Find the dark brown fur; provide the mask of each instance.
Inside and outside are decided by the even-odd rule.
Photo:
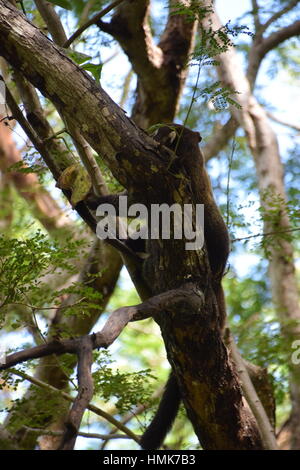
[[[226,317],[224,297],[221,281],[224,273],[229,253],[230,242],[227,228],[225,223],[213,196],[210,180],[204,165],[204,158],[199,146],[201,139],[200,134],[182,126],[177,124],[169,124],[158,129],[153,137],[161,143],[175,152],[179,159],[174,161],[173,166],[178,167],[183,166],[185,169],[190,181],[195,204],[204,204],[204,237],[213,278],[214,286],[214,290],[219,308],[219,316],[220,328],[223,329]]]

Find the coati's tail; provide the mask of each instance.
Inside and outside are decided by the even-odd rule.
[[[166,384],[164,392],[157,411],[151,423],[143,435],[140,441],[140,445],[144,450],[157,449],[161,446],[175,419],[181,402],[181,397],[176,378],[172,371]]]

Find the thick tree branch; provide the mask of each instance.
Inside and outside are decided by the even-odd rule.
[[[134,3],[129,3],[119,6],[109,23],[105,23],[102,21],[98,21],[98,28],[114,37],[120,44],[124,51],[128,56],[132,64],[134,69],[138,75],[143,71],[147,71],[147,73],[154,73],[156,68],[160,66],[162,59],[162,54],[159,48],[155,46],[149,25],[150,5],[150,0],[141,0]],[[139,47],[135,46],[139,43]]]
[[[149,0],[141,0],[138,5],[134,4],[126,6],[121,4],[110,23],[99,22],[98,26],[104,31],[112,35],[120,44],[132,64],[134,70],[138,76],[138,96],[133,111],[133,118],[141,127],[146,128],[157,122],[172,122],[178,107],[179,99],[187,73],[187,65],[193,45],[196,21],[188,21],[184,15],[174,15],[172,10],[174,3],[169,2],[169,14],[165,29],[157,47],[154,43],[149,25],[150,5]],[[181,5],[189,5],[190,1],[179,0]],[[135,44],[139,44],[138,49]]]
[[[76,125],[93,148],[105,158],[116,177],[125,187],[129,187],[133,184],[142,185],[149,183],[150,176],[148,171],[144,171],[152,164],[164,173],[167,172],[160,155],[156,149],[160,146],[125,116],[125,114],[95,82],[90,76],[83,71],[66,56],[37,29],[12,7],[3,5],[0,16],[1,53],[17,68],[22,64],[22,73],[46,96]],[[124,157],[130,166],[134,165],[136,171],[132,175],[135,181],[127,180],[127,172],[122,168],[125,163]],[[151,179],[155,179],[156,172],[151,174]],[[73,95],[71,101],[69,94],[71,88]],[[164,157],[169,160],[169,153]]]
[[[8,170],[11,166],[22,162],[20,153],[15,144],[12,137],[12,132],[9,125],[3,120],[0,124],[0,169],[4,172],[8,171],[7,175],[8,179],[12,181],[16,189],[23,198],[29,203],[34,215],[46,229],[51,234],[57,234],[57,229],[60,229],[61,234],[71,233],[75,227],[71,219],[66,216],[57,203],[52,197],[48,191],[41,186],[35,173],[24,173],[17,171]]]
[[[272,113],[268,111],[267,110],[267,115],[271,120],[291,129],[292,129],[298,132],[299,134],[300,130],[300,125],[286,121],[285,120],[280,118]]]
[[[246,449],[261,448],[261,443],[253,418],[248,410],[243,405],[240,387],[223,343],[219,325],[220,313],[217,304],[206,250],[186,251],[183,240],[161,240],[148,245],[153,258],[148,265],[147,279],[153,292],[157,294],[176,287],[184,279],[196,279],[196,290],[183,298],[169,311],[166,302],[148,306],[161,327],[167,350],[168,357],[180,386],[183,399],[196,433],[206,449]],[[1,51],[14,65],[22,68],[22,73],[47,96],[52,100],[61,112],[65,112],[92,146],[99,151],[119,181],[134,193],[136,199],[149,204],[165,197],[168,202],[179,198],[183,203],[193,201],[192,190],[185,184],[185,178],[175,178],[173,173],[168,171],[167,165],[170,155],[164,148],[154,144],[149,137],[135,126],[96,84],[56,47],[52,44],[10,7],[5,6],[0,0],[0,27]],[[143,314],[130,307],[122,311],[118,311],[111,321],[105,337],[101,333],[94,336],[95,346],[109,344],[116,338],[127,322]],[[217,426],[211,427],[213,421]],[[163,193],[158,192],[163,187]]]
[[[262,59],[270,50],[276,48],[280,44],[286,40],[294,36],[298,36],[300,33],[300,20],[298,20],[293,23],[274,32],[267,37],[263,39],[260,45],[259,50],[259,54]]]
[[[186,283],[183,287],[158,294],[138,305],[127,307],[122,307],[114,311],[110,316],[101,331],[95,334],[89,335],[82,338],[62,340],[56,340],[6,356],[5,364],[0,364],[0,370],[4,370],[29,360],[47,356],[52,354],[61,355],[67,353],[80,353],[83,338],[89,338],[93,346],[93,349],[110,346],[120,334],[129,322],[142,320],[150,317],[154,317],[164,311],[168,311],[183,302],[189,303],[191,310],[199,310],[203,301],[202,295],[193,283]]]

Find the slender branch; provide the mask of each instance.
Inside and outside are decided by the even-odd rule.
[[[122,419],[121,422],[122,424],[126,424],[149,408],[151,405],[151,403],[147,403],[143,404],[140,404],[136,406],[133,410],[128,412]],[[160,398],[162,396],[165,389],[165,386],[161,386],[152,394],[151,399],[152,400]],[[111,433],[108,434],[106,439],[101,446],[101,450],[105,449],[109,441],[109,436],[111,435],[113,436],[117,429],[112,429]]]
[[[113,9],[124,1],[125,0],[116,0],[113,2],[105,8],[100,12],[96,14],[73,33],[70,37],[63,45],[64,48],[68,48],[82,33],[92,25],[97,23],[99,20]]]
[[[22,378],[39,387],[59,394],[63,398],[68,401],[72,403],[74,402],[75,398],[65,392],[60,390],[55,387],[27,374],[22,371],[11,368],[10,372]],[[87,409],[91,411],[97,415],[103,418],[110,423],[115,427],[126,434],[130,438],[132,438],[135,442],[139,443],[139,438],[128,428],[123,424],[114,418],[109,414],[95,405],[87,404]]]
[[[30,348],[8,355],[6,358],[5,364],[1,363],[0,366],[0,370],[8,369],[18,364],[22,363],[26,361],[43,357],[48,356],[52,354],[61,355],[65,353],[76,353],[78,346],[78,339],[72,340],[57,341],[53,341]]]
[[[90,11],[92,7],[94,7],[97,1],[98,0],[88,0],[82,10],[81,15],[79,20],[79,24],[83,24],[87,21],[89,14]]]
[[[262,41],[260,45],[259,50],[261,58],[262,58],[271,50],[278,46],[279,44],[292,37],[300,34],[300,19],[291,24],[278,30],[271,34]]]
[[[236,146],[235,134],[232,143],[232,148],[230,156],[228,160],[228,173],[227,177],[226,194],[226,223],[227,227],[229,227],[230,209],[230,181],[234,155]]]
[[[278,19],[295,7],[299,2],[299,0],[291,0],[284,8],[274,13],[262,26],[262,32],[266,31],[267,28]]]
[[[254,20],[255,30],[256,33],[259,33],[261,29],[261,24],[259,14],[259,6],[257,0],[252,0],[252,11]]]
[[[138,305],[126,307],[122,307],[114,311],[109,317],[101,331],[95,334],[87,335],[80,338],[61,340],[56,340],[31,348],[8,355],[4,364],[0,364],[0,370],[5,370],[25,361],[47,356],[52,354],[61,355],[67,353],[75,353],[79,354],[82,346],[82,341],[91,341],[94,350],[102,347],[106,348],[114,342],[129,322],[141,320],[158,315],[163,311],[167,311],[175,307],[183,301],[189,303],[192,309],[199,312],[200,304],[204,301],[201,295],[192,282],[184,284],[181,288],[173,289],[154,296]]]
[[[62,450],[73,450],[76,441],[77,435],[82,419],[84,413],[89,403],[93,396],[93,381],[91,373],[91,369],[93,361],[93,345],[91,337],[83,337],[79,348],[78,357],[78,381],[79,387],[77,395],[65,423],[66,428],[60,448]]]
[[[249,59],[247,71],[247,77],[250,83],[252,88],[253,88],[259,67],[262,61],[268,52],[275,48],[284,41],[300,34],[300,20],[295,21],[295,22],[272,33],[267,37],[263,39],[261,37],[256,41],[254,41],[253,46],[250,51],[249,55]]]
[[[292,229],[288,229],[279,231],[273,231],[251,235],[244,237],[233,239],[232,238],[231,243],[237,242],[253,238],[260,237],[264,237],[269,236],[282,234],[289,233],[297,231],[300,231],[300,228],[290,228]]]
[[[72,124],[68,122],[68,127],[70,128],[71,136],[72,137],[78,153],[92,181],[94,189],[99,196],[107,195],[109,192],[102,174],[100,169],[95,159],[91,148],[84,138],[82,136],[78,130]]]
[[[131,437],[123,434],[119,434],[115,433],[110,434],[88,433],[79,431],[77,434],[78,436],[83,437],[90,439],[97,439],[101,440],[106,441],[113,439],[131,439]],[[36,433],[40,435],[57,436],[63,436],[63,431],[56,431],[39,428],[34,428],[26,426],[23,427],[27,430],[27,431]]]
[[[296,125],[298,124],[288,122],[280,118],[279,118],[272,113],[268,111],[267,112],[267,116],[272,120],[284,126],[288,127],[297,131],[298,132],[300,132],[300,125]]]
[[[8,105],[14,117],[18,122],[27,136],[34,145],[39,152],[43,155],[46,163],[53,175],[56,180],[59,179],[60,171],[56,163],[52,159],[44,147],[43,142],[28,121],[24,116],[16,102],[12,94],[6,85],[6,96]]]
[[[230,349],[238,371],[239,377],[241,378],[242,388],[246,399],[256,419],[263,441],[265,449],[270,450],[278,450],[277,444],[274,431],[263,406],[257,394],[250,378],[243,360],[233,339],[231,334],[229,338]]]
[[[44,0],[34,0],[39,12],[44,20],[51,35],[53,39],[57,44],[61,46],[68,40],[66,35],[59,16],[56,12],[53,5],[49,2]]]

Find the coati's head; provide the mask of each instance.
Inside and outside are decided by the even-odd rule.
[[[200,133],[191,130],[181,125],[173,123],[169,123],[159,127],[150,135],[157,141],[174,151],[178,156],[185,155],[193,149],[198,148],[198,144],[202,139]]]

